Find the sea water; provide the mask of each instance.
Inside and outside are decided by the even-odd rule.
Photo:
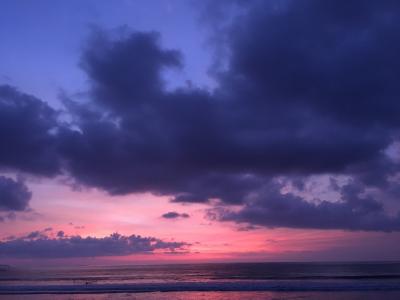
[[[400,262],[370,262],[368,263],[242,263],[196,264],[129,266],[88,266],[65,268],[38,268],[34,269],[12,268],[0,270],[0,299],[151,299],[250,299],[384,299],[400,299]]]

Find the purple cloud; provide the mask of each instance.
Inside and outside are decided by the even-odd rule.
[[[186,213],[180,213],[172,211],[170,212],[168,212],[162,215],[162,218],[169,219],[188,218],[191,217]]]
[[[15,258],[61,258],[84,257],[115,256],[121,256],[135,254],[150,254],[158,250],[162,250],[168,252],[176,252],[185,249],[189,244],[182,242],[168,242],[152,237],[143,237],[139,235],[124,236],[117,233],[114,233],[109,236],[100,238],[94,237],[66,236],[63,231],[59,231],[56,238],[51,238],[38,231],[35,231],[25,236],[18,238],[11,238],[0,242],[0,257]]]

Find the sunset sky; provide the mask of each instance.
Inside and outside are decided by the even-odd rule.
[[[63,264],[123,264],[191,262],[400,260],[400,1],[328,0],[231,1],[139,0],[104,1],[94,0],[1,0],[0,9],[0,264],[58,265]]]

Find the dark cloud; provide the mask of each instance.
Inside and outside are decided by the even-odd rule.
[[[263,191],[246,203],[242,209],[234,211],[223,207],[216,208],[209,211],[209,217],[224,221],[232,221],[240,223],[246,223],[273,228],[278,227],[320,229],[329,229],[362,230],[396,231],[400,230],[400,213],[394,216],[389,216],[385,213],[382,203],[370,197],[362,195],[364,191],[361,185],[355,184],[346,185],[342,188],[340,201],[334,202],[325,201],[321,200],[307,201],[302,198],[291,193],[281,193],[282,186],[276,183],[270,183],[268,186],[264,187]]]
[[[172,211],[173,212],[168,212],[162,215],[162,218],[169,219],[187,218],[191,217],[186,213],[180,213]]]
[[[182,242],[167,242],[151,237],[143,237],[138,235],[124,236],[117,233],[102,238],[74,236],[65,236],[64,231],[59,231],[56,238],[50,238],[38,231],[35,231],[22,238],[10,238],[0,243],[0,257],[17,258],[62,258],[85,257],[112,256],[119,256],[135,254],[152,253],[157,250],[161,250],[169,252],[173,252],[181,250],[189,245]]]
[[[31,198],[32,194],[24,183],[20,180],[15,181],[13,179],[2,176],[0,176],[0,211],[22,211],[28,208],[29,202]]]
[[[289,1],[289,6],[275,10],[261,9],[257,6],[240,22],[233,26],[231,40],[231,63],[228,75],[233,82],[237,82],[238,76],[245,81],[239,85],[241,89],[246,86],[255,97],[252,101],[260,101],[277,106],[297,105],[353,125],[373,127],[378,125],[387,126],[399,126],[399,121],[396,115],[399,109],[397,98],[399,91],[396,79],[400,71],[400,66],[396,59],[400,44],[398,37],[400,25],[397,21],[400,4],[395,1],[375,2],[368,2],[356,0],[346,1],[327,0],[323,2],[313,1]]]
[[[155,100],[163,94],[163,81],[161,76],[161,72],[164,68],[181,66],[181,61],[180,52],[173,50],[163,50],[159,44],[159,35],[156,31],[147,33],[137,32],[126,34],[120,32],[121,36],[111,41],[109,36],[102,31],[98,30],[92,34],[91,38],[82,56],[81,64],[83,69],[91,79],[93,96],[101,103],[107,107],[122,114],[129,112],[142,106],[149,106],[149,101]]]
[[[55,152],[56,140],[55,134],[57,127],[57,112],[44,102],[32,96],[20,92],[8,85],[0,85],[0,136],[2,147],[0,147],[0,169],[24,171],[40,175],[51,176],[57,174],[59,169],[59,161]]]
[[[85,102],[65,95],[64,102],[72,121],[68,124],[59,122],[56,112],[38,99],[20,93],[7,86],[0,90],[0,115],[9,119],[0,118],[0,135],[8,146],[0,150],[0,166],[36,174],[52,176],[64,171],[78,184],[101,188],[113,195],[141,192],[170,196],[174,202],[209,202],[217,199],[221,205],[243,205],[242,211],[232,213],[229,209],[218,215],[223,219],[273,227],[334,228],[358,230],[399,230],[397,218],[386,215],[383,200],[368,195],[371,189],[378,189],[382,195],[389,192],[394,196],[400,188],[395,176],[399,171],[399,164],[386,155],[385,150],[398,139],[400,123],[399,86],[400,65],[397,58],[400,48],[399,3],[395,1],[287,1],[283,4],[253,0],[241,14],[231,20],[222,40],[227,50],[226,67],[216,73],[217,88],[212,92],[190,86],[167,91],[163,79],[163,72],[169,68],[178,68],[183,65],[179,51],[162,48],[157,32],[144,33],[125,31],[110,33],[99,30],[88,40],[81,58],[82,69],[86,72],[90,88]],[[358,184],[339,184],[335,189],[343,194],[335,202],[321,201],[316,204],[293,194],[285,194],[269,187],[280,176],[292,181],[295,188],[302,189],[308,177],[323,174],[341,175]]]
[[[331,14],[331,9],[346,12],[355,5],[333,4],[321,5],[311,1],[306,3],[290,2],[286,7],[264,10],[257,6],[234,25],[228,40],[231,54],[228,69],[219,75],[219,87],[213,94],[200,89],[184,88],[169,92],[163,90],[159,75],[164,67],[178,65],[178,54],[159,47],[153,33],[131,34],[122,39],[102,38],[100,43],[88,43],[82,62],[92,84],[92,106],[72,105],[80,131],[65,132],[63,148],[69,170],[79,182],[103,188],[113,194],[145,191],[176,196],[174,201],[189,202],[202,202],[217,198],[229,203],[240,203],[246,195],[272,176],[297,173],[307,175],[331,172],[361,176],[367,181],[371,173],[364,170],[379,166],[379,179],[383,180],[398,169],[386,163],[383,151],[392,141],[398,125],[395,116],[399,109],[396,105],[397,83],[386,77],[395,78],[396,65],[388,61],[395,58],[391,47],[383,61],[376,62],[376,54],[385,53],[386,45],[378,42],[381,25],[394,31],[398,30],[396,23],[382,16],[392,8],[383,4],[378,10],[363,9],[367,21],[352,22],[350,17]],[[135,75],[140,72],[157,84],[156,92],[147,92],[147,85],[136,85]],[[142,53],[142,47],[154,49],[144,56],[151,66],[148,76],[135,56]],[[370,33],[361,41],[351,38],[365,31]],[[115,67],[119,74],[111,78],[101,74],[110,72]],[[374,88],[386,91],[378,96]],[[370,66],[373,71],[367,72],[364,66]],[[169,170],[174,170],[174,176],[169,176]],[[371,113],[382,110],[382,115]],[[360,2],[360,8],[368,5]],[[377,87],[369,82],[376,82]]]

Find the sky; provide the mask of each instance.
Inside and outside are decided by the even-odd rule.
[[[397,81],[400,76],[400,4],[396,1],[329,0],[213,1],[153,0],[96,1],[2,0],[0,7],[0,264],[30,265],[97,264],[137,264],[263,261],[375,261],[400,259],[400,86]]]

